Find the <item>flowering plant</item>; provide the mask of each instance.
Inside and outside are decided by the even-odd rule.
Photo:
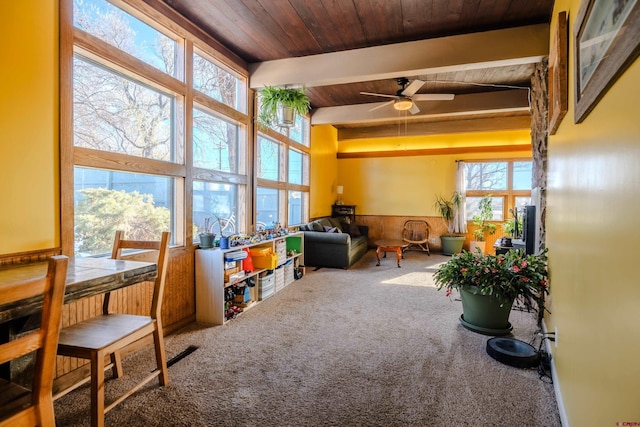
[[[545,296],[548,292],[547,248],[540,255],[525,255],[523,249],[509,251],[500,255],[484,255],[479,252],[463,252],[454,256],[437,270],[434,276],[438,291],[445,287],[447,297],[453,290],[465,287],[474,287],[479,288],[481,294],[494,296],[504,303],[511,303],[517,299],[527,310],[538,309],[540,321],[544,308]]]

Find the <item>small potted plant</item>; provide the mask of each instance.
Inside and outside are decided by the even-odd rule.
[[[502,227],[505,234],[510,237],[514,239],[520,238],[522,232],[523,226],[523,215],[518,215],[516,210],[510,208],[510,213],[514,216],[503,223]]]
[[[515,301],[529,311],[537,311],[539,325],[543,317],[545,297],[548,293],[547,249],[537,255],[526,255],[524,250],[512,250],[500,255],[482,254],[478,252],[463,252],[455,256],[436,271],[434,278],[438,290],[445,288],[447,297],[456,289],[460,292],[463,310],[460,320],[464,327],[477,332],[489,335],[505,335],[510,332],[511,326],[508,320],[512,305]]]
[[[464,196],[459,193],[454,191],[449,199],[446,198],[441,195],[436,196],[435,206],[447,228],[447,233],[440,236],[442,244],[442,253],[445,255],[451,255],[461,252],[465,237],[461,234],[462,230],[456,230],[454,223],[455,217],[463,202]]]
[[[472,220],[475,227],[473,234],[474,240],[470,242],[470,251],[474,252],[479,249],[481,253],[484,253],[486,244],[485,239],[486,232],[492,235],[496,233],[496,226],[494,223],[490,222],[493,218],[492,200],[490,195],[481,198],[479,205],[479,213],[473,216]]]
[[[257,117],[257,122],[259,126],[263,128],[284,127],[293,127],[295,124],[295,115],[305,116],[310,111],[310,102],[305,92],[304,88],[283,88],[267,86],[259,92],[259,113]]]
[[[199,236],[199,240],[200,244],[199,245],[201,249],[208,249],[213,247],[213,244],[215,235],[211,232],[210,225],[211,218],[207,217],[204,221],[204,226],[200,228]]]

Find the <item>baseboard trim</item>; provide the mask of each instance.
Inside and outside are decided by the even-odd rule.
[[[556,398],[561,423],[563,427],[570,427],[567,414],[562,395],[560,388],[559,380],[557,374],[555,364],[555,358],[553,355],[553,351],[550,339],[545,340],[545,348],[549,355],[551,355],[551,370],[554,389],[554,393]],[[542,330],[545,335],[548,331],[546,323],[543,318],[542,325]]]

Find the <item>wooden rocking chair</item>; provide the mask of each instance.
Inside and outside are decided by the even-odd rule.
[[[410,250],[411,249],[423,251],[430,255],[428,243],[429,235],[429,226],[427,222],[423,220],[409,220],[405,222],[403,232],[403,241],[409,245],[402,251]]]

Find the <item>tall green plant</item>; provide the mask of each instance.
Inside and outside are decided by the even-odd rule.
[[[270,128],[278,126],[278,108],[282,105],[292,108],[299,116],[304,116],[310,111],[310,102],[305,92],[305,88],[280,88],[271,86],[267,86],[259,92],[260,107],[257,119],[257,123],[264,128]]]
[[[476,227],[473,232],[474,240],[481,242],[485,240],[485,235],[487,232],[491,235],[495,234],[496,230],[496,225],[490,222],[493,218],[492,200],[490,195],[489,195],[482,198],[479,203],[479,213],[473,216],[472,221]]]
[[[454,191],[449,199],[445,198],[441,195],[436,196],[436,200],[434,204],[442,219],[449,233],[453,233],[454,226],[453,224],[456,213],[460,207],[463,201],[464,197],[458,192]]]

